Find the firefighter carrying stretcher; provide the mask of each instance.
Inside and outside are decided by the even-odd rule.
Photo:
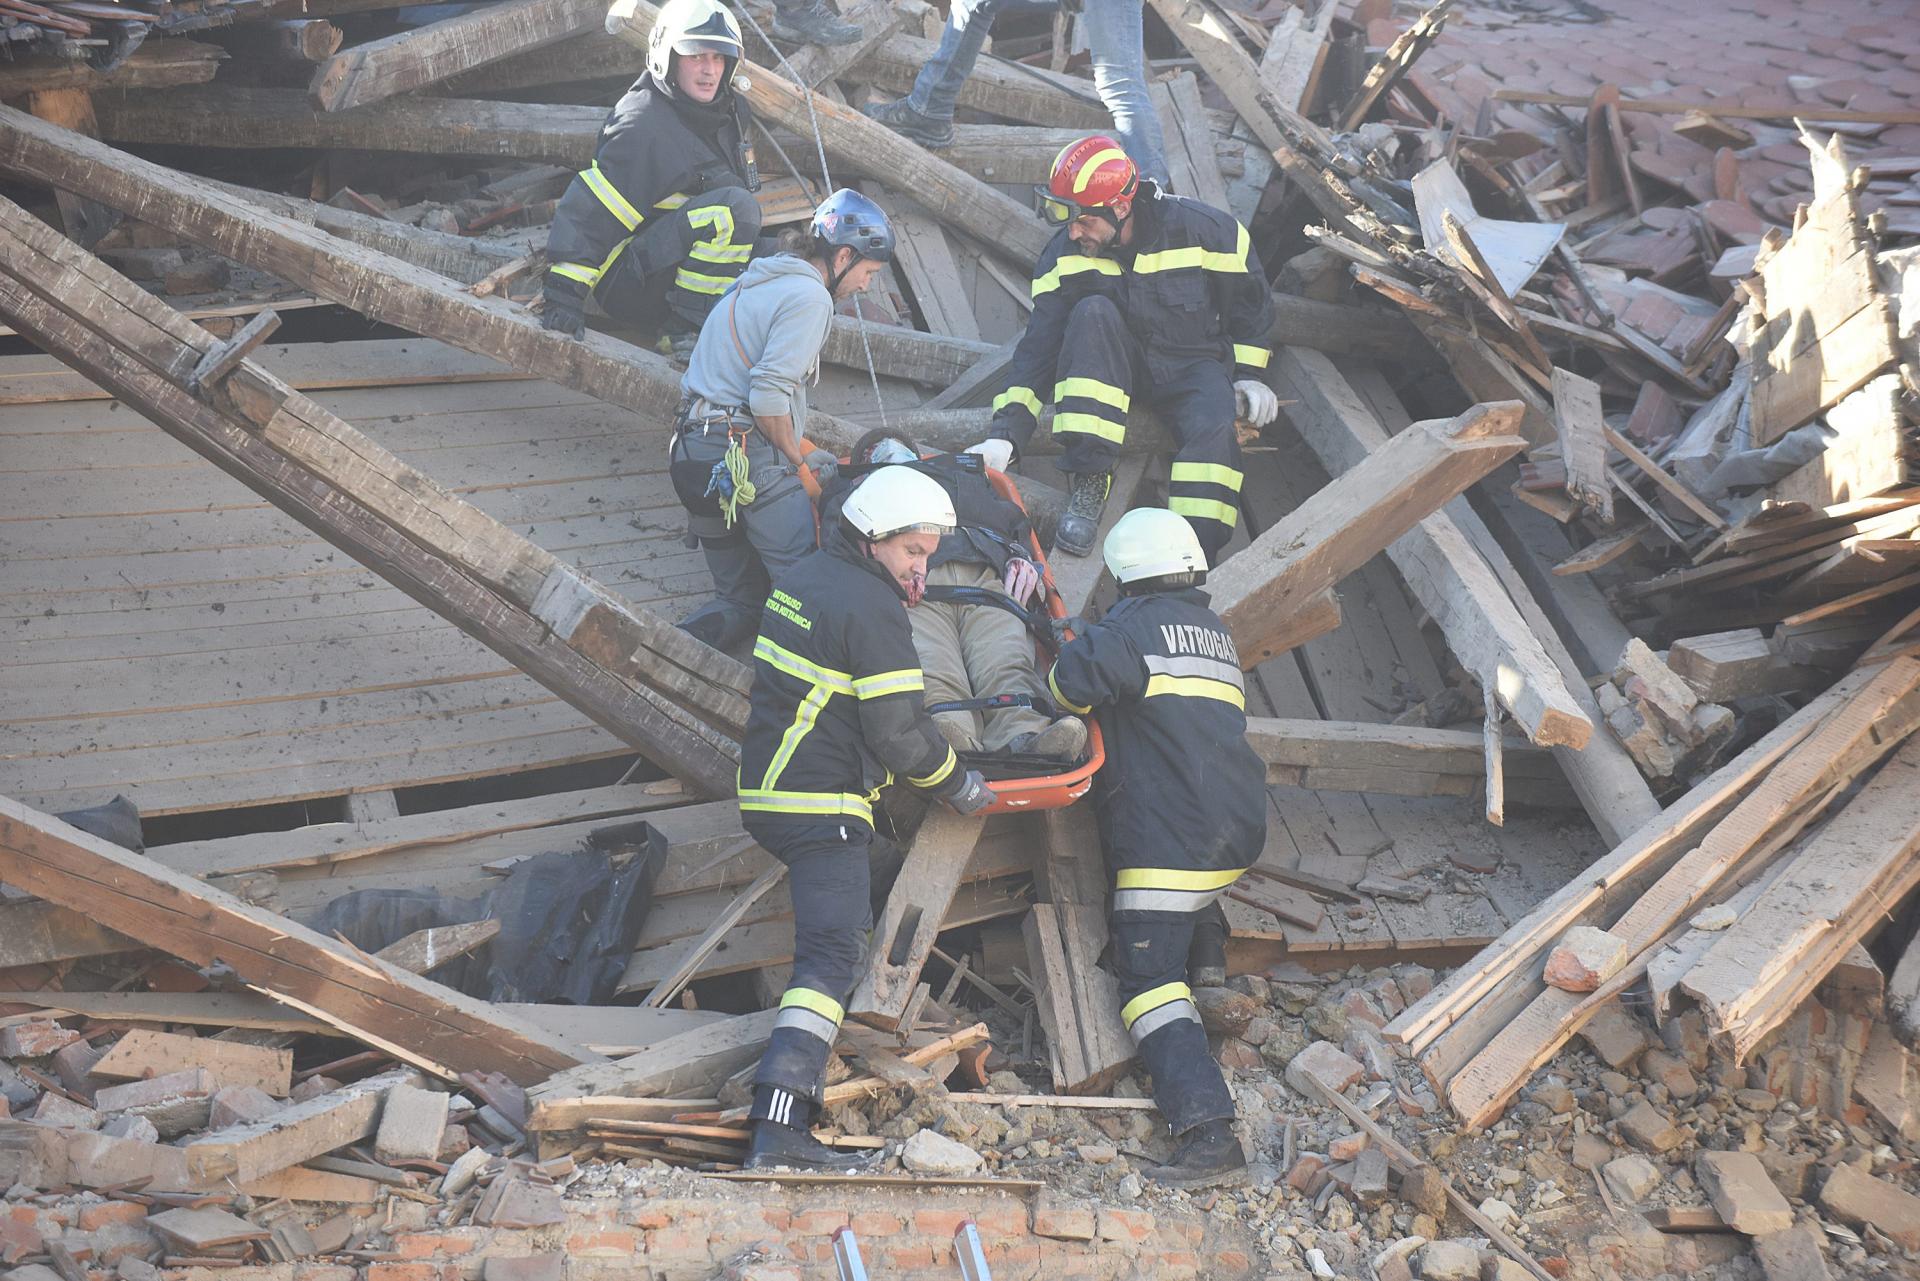
[[[793,973],[755,1077],[748,1170],[782,1165],[830,1170],[857,1168],[864,1159],[825,1148],[808,1131],[821,1102],[827,1059],[867,949],[871,920],[869,856],[875,798],[896,776],[965,815],[986,808],[994,798],[980,773],[964,768],[924,707],[924,682],[906,609],[909,592],[956,521],[952,501],[937,480],[905,466],[886,466],[866,478],[846,499],[838,519],[822,528],[822,547],[776,578],[755,644],[750,718],[742,747],[738,795],[742,822],[748,833],[788,868],[795,929]]]
[[[989,439],[971,448],[1000,471],[1029,443],[1045,403],[1054,403],[1052,431],[1064,451],[1059,467],[1072,476],[1070,499],[1055,536],[1056,546],[1076,555],[1090,555],[1134,399],[1158,413],[1179,442],[1170,477],[1168,508],[1190,519],[1209,563],[1215,562],[1237,523],[1242,474],[1236,429],[1236,391],[1247,399],[1246,419],[1257,429],[1274,420],[1279,402],[1262,378],[1270,360],[1271,294],[1247,231],[1229,213],[1165,192],[1140,174],[1118,142],[1095,135],[1070,144],[1055,160],[1047,185],[1036,188],[1043,217],[1061,228],[1036,263],[1032,282],[1033,312],[1012,361],[1009,387],[997,399]]]
[[[707,313],[748,264],[760,231],[759,180],[752,147],[753,115],[734,80],[744,53],[739,23],[719,0],[666,0],[650,33],[645,72],[613,107],[600,132],[594,159],[571,183],[558,205],[549,235],[542,318],[545,328],[582,336],[589,295],[617,320],[657,328],[673,353],[684,360]]]
[[[1219,898],[1256,861],[1265,844],[1267,801],[1265,767],[1247,743],[1242,669],[1232,638],[1200,589],[1207,567],[1195,530],[1185,518],[1163,508],[1138,508],[1120,517],[1102,550],[1123,597],[1101,620],[1062,646],[1047,680],[1056,700],[1069,711],[1097,713],[1108,753],[1095,782],[1096,814],[1115,885],[1110,914],[1110,948],[1125,1024],[1152,1079],[1153,1097],[1178,1144],[1170,1161],[1146,1175],[1169,1186],[1196,1187],[1244,1180],[1246,1156],[1233,1131],[1234,1103],[1210,1050],[1188,980],[1196,966],[1217,964],[1194,944],[1217,915]]]

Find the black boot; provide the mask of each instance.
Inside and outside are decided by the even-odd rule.
[[[906,98],[888,102],[867,104],[862,110],[869,117],[881,123],[894,132],[925,147],[938,148],[950,146],[954,139],[952,119],[943,120],[923,114],[912,107]]]
[[[816,1140],[808,1130],[815,1112],[812,1101],[780,1087],[757,1085],[749,1119],[753,1120],[749,1151],[742,1168],[749,1171],[786,1168],[834,1173],[853,1173],[867,1169],[875,1153],[841,1153]]]
[[[772,35],[782,39],[806,44],[841,45],[855,43],[863,37],[861,26],[843,21],[821,0],[800,0],[799,4],[776,4]]]
[[[1190,1188],[1239,1184],[1245,1182],[1247,1162],[1243,1148],[1233,1133],[1231,1120],[1223,1119],[1203,1123],[1184,1134],[1174,1154],[1167,1163],[1144,1172],[1146,1178],[1164,1186]]]
[[[1092,553],[1100,519],[1111,485],[1111,475],[1106,473],[1076,474],[1073,478],[1067,505],[1059,522],[1055,536],[1055,547],[1074,555],[1084,557]]]

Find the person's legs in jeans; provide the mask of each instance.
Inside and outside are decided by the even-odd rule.
[[[914,110],[923,115],[945,120],[952,120],[960,88],[971,74],[1000,5],[1000,0],[954,0],[940,43],[934,55],[918,75],[908,100]]]
[[[1142,173],[1164,189],[1170,181],[1160,121],[1149,97],[1143,41],[1143,0],[1086,0],[1080,20],[1085,24],[1097,91],[1112,116],[1117,138]]]

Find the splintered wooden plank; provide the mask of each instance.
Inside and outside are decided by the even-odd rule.
[[[1724,531],[1728,528],[1728,521],[1620,433],[1603,422],[1601,428],[1606,444],[1617,450],[1638,469],[1713,529]]]
[[[1200,99],[1197,81],[1191,72],[1181,72],[1168,81],[1155,81],[1149,90],[1163,127],[1174,191],[1218,209],[1228,208],[1226,186],[1219,167],[1218,152],[1208,114]]]
[[[226,964],[246,982],[364,1042],[448,1078],[466,1070],[499,1071],[525,1083],[592,1058],[544,1030],[500,1015],[485,1003],[395,969],[283,917],[249,906],[237,898],[0,796],[0,880],[85,913],[194,965]]]
[[[873,947],[866,969],[846,1004],[847,1014],[871,1025],[890,1029],[898,1025],[913,993],[984,826],[982,818],[954,814],[943,805],[935,805],[926,816],[892,887],[873,934]]]
[[[1119,1019],[1120,1002],[1114,977],[1096,964],[1105,933],[1105,910],[1094,905],[1036,903],[1023,925],[1041,1019],[1053,1051],[1053,1083],[1061,1093],[1079,1095],[1103,1093],[1132,1060],[1134,1048]]]
[[[591,30],[603,14],[595,0],[508,0],[354,47],[333,56],[317,69],[308,90],[314,105],[325,111],[342,111],[421,88],[460,73]]]
[[[260,1178],[372,1136],[377,1129],[381,1105],[388,1091],[397,1085],[418,1082],[418,1075],[409,1069],[395,1069],[299,1103],[292,1104],[265,1120],[204,1133],[184,1146],[187,1174],[201,1186],[229,1179],[239,1182]]]
[[[1395,522],[1385,548],[1414,596],[1440,626],[1459,661],[1494,690],[1530,742],[1544,746],[1584,747],[1592,734],[1593,722],[1568,690],[1565,679],[1503,587],[1451,515],[1438,509],[1456,491],[1421,497],[1411,526]],[[1301,405],[1290,413],[1303,438],[1337,479],[1315,501],[1353,480],[1420,428],[1419,424],[1392,437],[1324,354],[1284,347],[1276,359],[1280,374]],[[1503,402],[1502,430],[1517,429],[1522,411],[1512,402]],[[1377,504],[1385,485],[1363,481],[1356,490]],[[1365,526],[1371,548],[1376,527],[1370,520]]]
[[[1322,0],[1318,11],[1309,20],[1300,8],[1289,7],[1283,10],[1280,20],[1274,27],[1258,68],[1259,79],[1274,101],[1290,109],[1305,112],[1312,110],[1309,93],[1327,56],[1332,23],[1340,6],[1332,0]]]
[[[1920,740],[1910,739],[1833,819],[1792,855],[1789,863],[1730,928],[1719,935],[1680,983],[1702,1005],[1709,1029],[1741,1060],[1776,1023],[1767,1014],[1783,1014],[1817,986],[1828,967],[1819,958],[1836,959],[1856,943],[1890,904],[1900,902],[1920,874],[1920,807],[1913,803],[1920,780]]]
[[[1608,481],[1600,391],[1597,383],[1555,366],[1552,375],[1555,424],[1565,470],[1567,491],[1596,512],[1604,523],[1613,523],[1612,489]]]
[[[941,226],[912,201],[886,191],[882,202],[888,206],[896,235],[896,262],[912,289],[914,300],[928,329],[936,333],[978,342],[981,337],[971,298],[962,281],[952,245]]]
[[[291,1087],[292,1051],[137,1028],[126,1033],[89,1071],[91,1075],[111,1080],[133,1080],[201,1067],[211,1073],[218,1086],[252,1086],[276,1097],[284,1097]]]
[[[1693,849],[1682,855],[1649,891],[1633,902],[1608,931],[1625,940],[1633,956],[1644,954],[1711,893],[1724,876],[1746,856],[1810,821],[1827,796],[1882,756],[1920,721],[1920,662],[1897,658],[1795,749]],[[1515,1091],[1575,1033],[1599,1007],[1583,995],[1548,987],[1537,995],[1520,1016],[1507,1023],[1446,1085],[1447,1099],[1465,1126],[1479,1129],[1498,1116]]]
[[[549,1101],[605,1096],[641,1098],[711,1094],[728,1076],[761,1056],[779,1011],[769,1010],[738,1016],[663,1038],[636,1054],[607,1063],[588,1064],[556,1074],[528,1091],[528,1105],[536,1112]]]

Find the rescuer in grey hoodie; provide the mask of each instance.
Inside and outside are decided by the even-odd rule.
[[[708,314],[682,381],[682,399],[670,452],[670,473],[677,494],[689,513],[689,532],[702,548],[718,594],[680,624],[707,644],[729,650],[755,632],[771,580],[817,546],[813,509],[797,473],[803,465],[818,469],[834,460],[825,450],[801,451],[805,422],[805,383],[815,376],[836,301],[860,293],[891,258],[895,239],[883,211],[865,196],[843,188],[816,209],[804,255],[786,254],[755,260]]]

